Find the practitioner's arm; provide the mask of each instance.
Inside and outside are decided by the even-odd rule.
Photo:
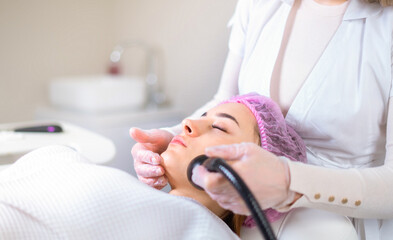
[[[158,129],[143,131],[139,129],[131,128],[130,133],[131,137],[138,142],[133,147],[131,152],[134,160],[134,168],[140,180],[145,183],[158,189],[164,188],[167,183],[167,179],[164,175],[166,170],[161,166],[162,162],[162,159],[160,155],[167,147],[173,137],[181,132],[181,124],[179,124],[170,128]],[[242,58],[234,54],[229,53],[226,61],[219,88],[213,99],[193,113],[190,118],[196,118],[201,116],[206,111],[226,99],[238,93],[237,81],[242,60]]]
[[[230,52],[229,51],[226,61],[218,90],[214,96],[212,100],[211,100],[195,111],[192,115],[187,118],[193,119],[198,118],[205,112],[215,106],[219,103],[233,96],[238,94],[238,81],[239,73],[242,61],[242,57],[241,57],[234,53]],[[180,134],[181,130],[181,124],[179,124],[169,128],[162,128],[168,131],[174,135]]]
[[[303,196],[292,205],[286,209],[280,209],[285,211],[297,207],[306,207],[322,209],[348,216],[360,218],[393,218],[393,191],[392,187],[393,181],[393,95],[389,101],[389,108],[387,124],[386,156],[384,165],[372,168],[340,170],[289,162],[291,178],[290,190],[303,194]]]
[[[249,17],[249,13],[253,8],[253,0],[243,0],[238,2],[234,13],[228,24],[231,29],[231,32],[228,44],[229,52],[224,66],[218,90],[212,99],[193,113],[189,118],[196,118],[201,116],[205,112],[219,103],[230,98],[231,97],[239,94],[238,85],[239,74],[241,67],[244,54],[245,46]],[[176,135],[181,131],[180,124],[173,127],[164,129]]]
[[[194,112],[190,117],[200,117],[204,112],[223,100],[227,99],[234,95],[238,94],[238,80],[243,58],[248,21],[248,11],[252,9],[252,0],[245,0],[239,1],[234,15],[230,21],[229,26],[232,27],[229,43],[229,51],[221,78],[218,90],[213,99]],[[162,161],[158,151],[166,148],[173,136],[181,132],[181,124],[168,128],[151,130],[145,134],[140,131],[130,130],[131,137],[138,142],[132,149],[132,153],[134,160],[134,167],[139,179],[149,185],[161,189],[167,184],[167,180],[164,176],[164,169],[159,165]]]

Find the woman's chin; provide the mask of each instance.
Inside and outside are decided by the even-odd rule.
[[[169,183],[172,187],[178,187],[182,185],[184,185],[184,181],[188,182],[187,177],[187,169],[188,165],[191,160],[187,161],[186,157],[184,157],[180,158],[179,155],[172,151],[167,151],[160,155],[163,159],[163,166],[165,171],[165,175],[167,176]]]
[[[161,156],[163,160],[163,164],[162,164],[165,170],[167,170],[167,168],[170,168],[175,162],[176,164],[176,155],[172,150],[168,149],[166,151],[161,154]]]
[[[178,161],[176,160],[175,153],[174,155],[172,151],[168,151],[168,150],[161,154],[161,156],[163,160],[162,167],[164,168],[165,172],[165,174],[168,178],[170,185],[172,185],[171,182],[173,182],[176,178],[178,174],[176,173],[177,169]]]

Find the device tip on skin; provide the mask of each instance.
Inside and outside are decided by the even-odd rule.
[[[196,188],[200,190],[204,190],[201,186],[197,185],[193,180],[194,169],[198,166],[202,165],[210,172],[217,172],[218,162],[220,161],[224,161],[219,158],[210,158],[205,155],[199,155],[192,160],[188,166],[187,171],[187,177],[190,183]]]
[[[194,182],[192,179],[193,174],[193,170],[198,166],[202,165],[206,162],[205,161],[209,159],[206,155],[199,155],[192,160],[188,166],[187,171],[187,177],[189,182],[196,188],[203,191],[204,189],[195,183]]]

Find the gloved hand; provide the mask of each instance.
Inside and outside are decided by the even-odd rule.
[[[157,189],[162,189],[167,184],[168,180],[164,175],[165,171],[161,164],[163,163],[163,159],[161,158],[160,154],[165,151],[168,145],[173,137],[173,135],[167,131],[159,129],[146,130],[142,130],[137,128],[130,128],[130,136],[137,142],[132,148],[131,152],[134,159],[134,168],[137,174],[139,180]]]
[[[289,169],[286,161],[265,150],[253,143],[240,143],[242,144],[225,145],[214,147],[206,148],[205,154],[210,157],[219,157],[226,160],[229,165],[237,172],[249,188],[263,209],[272,208],[278,208],[291,203],[295,198],[295,192],[289,191],[290,178],[289,173]],[[238,214],[246,215],[250,215],[249,210],[233,186],[219,173],[209,173],[203,166],[199,166],[194,169],[192,177],[194,182],[206,190],[212,199],[218,202],[221,207],[228,209]]]

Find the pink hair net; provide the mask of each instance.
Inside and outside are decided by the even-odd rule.
[[[293,161],[306,162],[306,150],[304,142],[298,134],[286,123],[283,115],[279,107],[272,99],[255,93],[248,93],[250,94],[236,96],[220,104],[229,103],[240,103],[245,105],[253,114],[258,124],[262,148],[278,156],[283,156]],[[282,214],[272,209],[266,209],[265,213],[269,221],[273,222],[279,219]],[[247,217],[244,223],[245,226],[251,227],[256,225],[252,217]]]

